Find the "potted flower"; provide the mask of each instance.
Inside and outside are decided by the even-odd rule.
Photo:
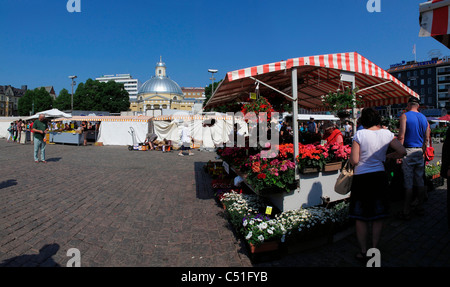
[[[259,214],[255,216],[244,217],[243,222],[243,229],[245,238],[250,247],[250,253],[259,253],[263,252],[274,251],[279,248],[279,242],[284,232],[283,228],[276,219],[272,219],[266,216]]]
[[[307,145],[300,145],[299,150],[299,154],[297,158],[299,164],[300,172],[305,173],[318,172],[323,169],[326,163],[326,160],[328,156],[328,150],[324,146],[320,145],[315,145],[309,144]]]
[[[326,164],[324,168],[324,171],[333,171],[340,170],[342,167],[343,162],[344,162],[348,159],[351,152],[351,147],[348,145],[342,145],[335,143],[327,145],[328,152],[327,150],[328,157],[326,157]]]

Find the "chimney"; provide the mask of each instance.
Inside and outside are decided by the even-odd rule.
[[[22,90],[27,91],[27,85],[22,85],[21,88]]]

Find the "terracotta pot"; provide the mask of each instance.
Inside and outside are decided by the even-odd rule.
[[[255,245],[251,243],[249,243],[250,248],[250,252],[254,254],[256,253],[260,253],[274,251],[278,250],[279,246],[279,243],[276,241],[266,241],[268,242],[264,242],[258,245]]]

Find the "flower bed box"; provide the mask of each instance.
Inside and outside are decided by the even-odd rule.
[[[251,243],[249,243],[250,251],[253,254],[269,252],[276,251],[279,249],[279,242],[275,241],[268,241],[257,245],[255,245]]]
[[[311,167],[303,167],[305,168],[301,168],[300,171],[302,174],[306,174],[317,173],[319,172],[319,168]]]
[[[341,170],[342,168],[342,162],[335,162],[331,163],[327,163],[324,168],[324,172],[328,172]]]

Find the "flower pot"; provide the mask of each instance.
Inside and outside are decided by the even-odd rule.
[[[258,253],[262,253],[267,252],[274,251],[278,250],[279,246],[279,243],[276,241],[266,241],[268,242],[264,242],[258,245],[255,245],[251,243],[249,243],[250,248],[250,252],[253,254]]]
[[[327,163],[324,168],[325,173],[326,172],[335,171],[342,169],[342,162],[334,162],[330,163]]]

